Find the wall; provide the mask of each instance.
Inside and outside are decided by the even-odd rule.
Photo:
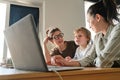
[[[46,29],[51,26],[55,26],[58,27],[64,32],[65,36],[65,40],[72,40],[73,38],[73,30],[78,27],[81,26],[85,26],[85,16],[84,5],[84,1],[82,0],[0,0],[0,2],[6,3],[8,4],[7,8],[6,23],[6,27],[10,26],[9,25],[9,10],[11,2],[13,4],[15,4],[28,6],[35,7],[39,7],[40,9],[40,10],[39,25],[40,39],[42,43],[44,36],[45,38],[45,29]],[[6,58],[7,54],[6,56],[7,52],[7,48],[5,44],[4,46],[5,46],[4,54],[5,53],[4,55]]]
[[[40,21],[39,19],[40,23],[39,28],[41,34],[42,40],[45,36],[45,29],[46,29],[51,26],[55,26],[58,27],[64,32],[65,36],[65,40],[69,40],[73,39],[73,30],[78,27],[83,26],[85,26],[85,17],[84,4],[84,0],[33,0],[35,1],[31,0],[19,0],[21,1],[17,0],[1,0],[1,2],[5,2],[5,1],[10,3],[22,5],[25,5],[29,6],[38,7],[40,8]]]
[[[65,40],[73,40],[74,37],[73,32],[74,29],[79,27],[81,26],[85,26],[85,17],[84,4],[84,0],[34,0],[36,1],[30,0],[19,0],[21,1],[17,0],[1,0],[1,2],[7,2],[8,4],[10,3],[15,4],[28,6],[35,7],[39,7],[40,9],[39,26],[40,38],[42,44],[42,42],[45,36],[45,31],[48,27],[53,26],[58,27],[62,30],[65,35]],[[8,20],[10,19],[6,19]],[[10,21],[6,21],[8,22]]]
[[[55,26],[58,27],[64,32],[65,36],[65,40],[69,40],[73,39],[73,30],[78,27],[83,26],[85,26],[85,16],[84,5],[84,1],[82,0],[45,0],[45,29],[51,26]]]

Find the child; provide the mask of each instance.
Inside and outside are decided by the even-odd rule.
[[[91,35],[90,31],[83,27],[81,27],[77,29],[74,31],[74,37],[75,35],[74,40],[77,45],[79,45],[79,46],[76,50],[75,55],[73,59],[70,57],[69,56],[65,58],[67,65],[68,66],[76,66],[74,65],[75,61],[76,61],[88,56],[90,54],[88,53],[90,49],[92,46]],[[70,63],[72,64],[69,64]]]
[[[76,51],[75,55],[73,59],[80,59],[86,57],[88,55],[88,51],[89,51],[92,45],[91,36],[91,35],[90,31],[83,27],[80,28],[75,30],[74,32],[74,36],[75,36],[74,40],[77,45],[79,45],[79,46],[76,50]]]

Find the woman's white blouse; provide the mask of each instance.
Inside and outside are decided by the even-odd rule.
[[[93,64],[97,67],[112,67],[114,61],[118,61],[119,64],[120,62],[120,24],[115,25],[117,26],[112,26],[111,24],[107,30],[107,32],[105,36],[103,36],[101,32],[97,34],[96,34],[93,44],[94,42],[93,46],[89,52],[90,55],[81,60],[79,60],[79,61],[82,67],[83,66],[87,66],[91,64]]]

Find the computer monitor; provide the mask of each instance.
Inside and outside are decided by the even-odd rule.
[[[7,43],[7,45],[10,51],[13,62],[14,67],[17,69],[27,70],[42,71],[48,71],[43,54],[42,47],[41,47],[39,39],[37,34],[34,20],[32,15],[30,14],[29,14],[12,25],[4,31],[5,39]]]

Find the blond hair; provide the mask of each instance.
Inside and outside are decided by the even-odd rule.
[[[91,38],[91,32],[87,29],[85,27],[82,27],[78,28],[74,30],[74,34],[79,33],[77,32],[82,31],[86,36],[89,40],[88,39],[88,44],[90,42]]]

